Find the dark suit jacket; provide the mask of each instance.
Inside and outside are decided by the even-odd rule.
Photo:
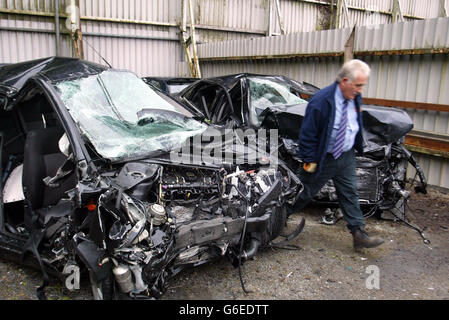
[[[307,106],[305,116],[301,127],[299,139],[299,157],[306,163],[314,162],[318,164],[316,173],[320,172],[326,155],[334,124],[335,118],[335,93],[338,83],[335,82],[331,85],[324,88],[318,92],[312,97]],[[357,112],[357,118],[359,125],[359,130],[355,139],[354,147],[361,156],[363,153],[362,117],[360,110],[361,98],[359,94],[354,100]]]

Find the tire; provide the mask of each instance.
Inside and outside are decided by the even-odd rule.
[[[275,214],[271,215],[271,220],[269,234],[269,238],[268,240],[270,241],[278,237],[285,226],[287,218],[287,213],[286,208],[287,207],[284,206],[280,207],[276,207]]]

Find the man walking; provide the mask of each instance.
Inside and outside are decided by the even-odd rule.
[[[385,241],[380,238],[370,237],[365,231],[365,224],[359,202],[357,191],[357,184],[355,150],[361,155],[363,154],[362,119],[360,110],[362,89],[367,82],[370,74],[370,67],[362,61],[355,59],[345,63],[341,69],[334,83],[315,94],[308,104],[300,132],[299,145],[299,156],[303,163],[299,176],[304,186],[304,190],[293,208],[289,208],[289,214],[301,210],[309,202],[328,180],[332,179],[334,184],[342,211],[348,227],[353,236],[353,244],[355,249],[376,247]]]

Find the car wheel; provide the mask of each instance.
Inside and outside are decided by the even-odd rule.
[[[286,206],[281,206],[283,207],[277,207],[275,212],[276,213],[271,216],[271,226],[269,232],[269,241],[273,240],[279,236],[286,223],[287,217]]]

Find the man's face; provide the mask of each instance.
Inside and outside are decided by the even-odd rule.
[[[368,80],[368,77],[359,73],[356,78],[356,79],[352,81],[348,78],[344,78],[340,81],[339,85],[345,99],[350,99],[350,100],[354,99],[357,95],[362,93],[363,88],[366,84]]]

